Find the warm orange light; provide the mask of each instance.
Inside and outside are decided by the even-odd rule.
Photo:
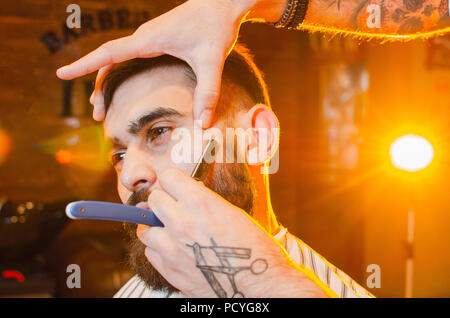
[[[360,39],[377,39],[383,42],[398,41],[408,41],[418,39],[426,39],[438,36],[442,36],[450,32],[450,27],[446,27],[442,29],[416,33],[412,34],[406,34],[400,35],[396,34],[374,33],[375,32],[362,31],[344,30],[332,27],[310,24],[308,20],[302,25],[301,29],[310,31],[311,32],[322,32],[334,35],[343,35],[352,37]]]
[[[39,144],[40,149],[54,157],[57,162],[65,165],[70,164],[71,168],[77,169],[90,170],[96,172],[106,172],[111,167],[107,159],[110,145],[103,141],[103,129],[101,125],[90,125],[85,127],[79,128],[43,141]]]
[[[61,164],[68,164],[72,161],[73,157],[72,153],[70,151],[66,150],[58,150],[55,156],[56,156],[56,160]]]
[[[432,145],[424,138],[413,134],[409,134],[396,139],[391,145],[389,153],[391,157],[391,161],[394,166],[400,169],[412,172],[426,168],[431,162],[434,156],[434,151]]]
[[[11,147],[11,140],[5,131],[3,131],[0,127],[0,164],[2,164],[6,159],[10,151]]]

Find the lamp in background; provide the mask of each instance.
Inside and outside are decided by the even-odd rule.
[[[398,138],[392,143],[389,151],[392,163],[395,167],[406,171],[413,172],[421,170],[427,167],[431,162],[434,155],[433,145],[424,138],[420,136],[409,134]]]
[[[434,156],[434,151],[430,142],[424,138],[417,135],[409,134],[398,138],[391,144],[389,152],[392,164],[399,169],[413,173],[423,169],[430,165]],[[413,274],[414,256],[413,252],[414,230],[414,209],[411,208],[408,213],[407,236],[407,250],[405,286],[405,298],[412,298],[413,288]]]

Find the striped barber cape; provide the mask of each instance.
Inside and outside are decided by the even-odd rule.
[[[290,257],[298,264],[307,268],[320,280],[327,286],[338,296],[342,298],[373,298],[374,296],[353,280],[346,274],[333,265],[302,241],[288,232],[287,228],[281,227],[281,230],[274,236],[285,248]],[[154,290],[146,285],[136,274],[114,295],[114,298],[181,298],[186,297],[181,293],[173,293],[169,295],[165,291]]]

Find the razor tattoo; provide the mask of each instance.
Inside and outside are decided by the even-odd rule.
[[[330,33],[341,33],[364,37],[382,37],[391,36],[401,38],[402,34],[406,38],[413,38],[418,37],[425,38],[450,32],[449,0],[332,0],[310,0],[307,15],[301,28],[314,31],[322,31]]]
[[[247,248],[224,246],[218,246],[212,237],[211,239],[210,237],[211,245],[207,246],[202,246],[197,243],[188,246],[192,248],[196,262],[196,266],[202,273],[210,286],[218,297],[225,298],[229,296],[216,275],[224,275],[228,280],[231,286],[232,292],[231,297],[236,298],[243,298],[246,296],[237,288],[235,280],[235,275],[243,271],[249,271],[254,275],[259,275],[265,272],[268,268],[268,264],[266,260],[261,258],[256,259],[247,266],[233,266],[229,259],[233,258],[250,260],[251,256],[251,249]],[[209,254],[214,255],[217,260],[215,263],[208,263],[206,260],[205,254]]]

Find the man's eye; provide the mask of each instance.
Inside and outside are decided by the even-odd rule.
[[[122,161],[125,156],[125,152],[123,151],[119,151],[121,152],[116,152],[111,155],[111,162],[114,167],[119,163]]]
[[[156,127],[158,128],[153,128],[148,131],[148,140],[152,142],[158,138],[164,135],[170,131],[171,131],[171,127]]]

